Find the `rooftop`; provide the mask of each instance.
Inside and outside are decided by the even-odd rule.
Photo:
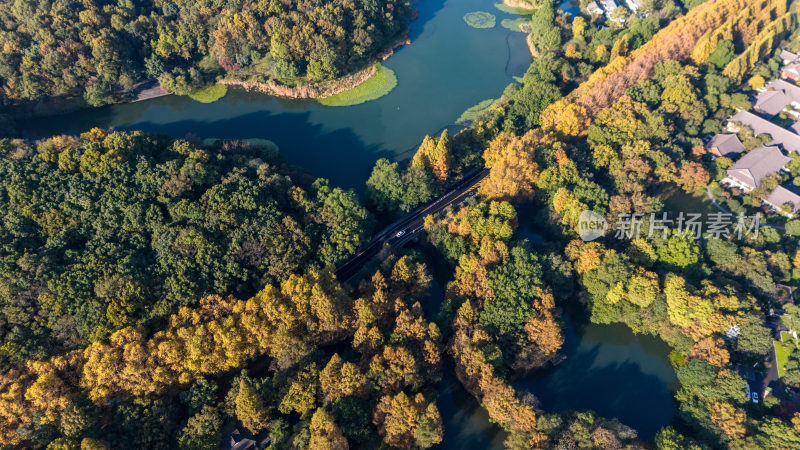
[[[787,204],[791,206],[791,213],[793,214],[800,210],[800,196],[789,190],[781,186],[778,186],[768,195],[765,201],[777,208]]]
[[[728,123],[740,123],[752,129],[755,135],[768,134],[772,140],[769,145],[781,145],[785,151],[800,153],[800,135],[774,124],[771,122],[747,111],[740,111],[728,119]]]
[[[754,105],[754,108],[763,114],[772,117],[780,113],[785,107],[791,103],[791,98],[782,91],[780,90],[768,90],[759,94]]]
[[[763,178],[776,173],[786,165],[791,159],[783,154],[777,147],[759,147],[747,153],[727,170],[728,176],[736,179],[746,185],[754,187],[758,186]]]
[[[793,102],[800,102],[800,87],[793,83],[782,79],[777,79],[769,82],[765,86],[768,90],[781,91],[785,93],[791,100]]]
[[[783,75],[787,77],[796,78],[800,77],[800,63],[793,63],[786,66],[782,69]]]
[[[738,138],[737,134],[716,134],[708,144],[707,148],[712,149],[716,149],[720,156],[732,156],[737,155],[743,152],[745,148]]]
[[[782,111],[786,106],[795,103],[800,103],[800,87],[784,80],[778,79],[769,82],[765,87],[765,91],[759,94],[753,108],[771,117],[776,115]]]
[[[797,54],[790,52],[786,50],[782,50],[780,54],[780,58],[785,61],[795,62],[797,61],[799,57]]]

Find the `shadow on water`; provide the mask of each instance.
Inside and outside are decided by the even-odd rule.
[[[340,128],[326,131],[322,125],[313,123],[308,120],[309,112],[273,114],[265,111],[249,114],[235,118],[206,122],[192,121],[188,120],[163,124],[143,122],[137,124],[134,129],[177,136],[195,135],[201,138],[214,138],[231,139],[247,137],[269,139],[277,144],[281,153],[291,164],[299,166],[313,175],[324,173],[333,186],[360,189],[376,158],[391,157],[392,153],[384,150],[376,145],[366,145],[357,133],[350,128]],[[348,149],[345,157],[337,149]],[[252,123],[260,123],[259,127],[253,127]],[[281,130],[280,134],[273,130]]]
[[[506,434],[500,427],[489,421],[489,417],[486,411],[473,396],[468,393],[454,374],[452,364],[447,360],[444,369],[444,376],[440,386],[440,392],[437,405],[443,420],[444,432],[443,440],[439,448],[450,450],[473,450],[502,449]]]
[[[27,121],[21,125],[22,132],[32,137],[64,133],[79,133],[95,126],[120,130],[143,129],[183,137],[188,133],[203,137],[248,138],[258,137],[275,141],[289,163],[306,169],[315,176],[329,178],[333,183],[349,187],[363,187],[371,167],[378,158],[385,157],[398,161],[407,161],[426,134],[438,134],[445,128],[449,128],[464,110],[488,98],[497,98],[514,76],[523,75],[531,59],[522,33],[512,32],[498,25],[491,29],[473,29],[464,22],[463,16],[470,11],[491,10],[499,19],[514,17],[496,10],[484,0],[426,0],[418,3],[419,16],[411,25],[411,45],[401,47],[383,64],[396,73],[398,84],[390,93],[376,100],[348,107],[325,107],[313,101],[277,99],[263,94],[230,89],[225,97],[211,104],[198,103],[186,97],[168,96],[141,102],[81,111],[67,115]]]
[[[635,335],[626,327],[618,324],[614,325],[581,324],[574,326],[571,318],[564,329],[565,343],[562,353],[567,359],[560,364],[545,370],[535,371],[515,383],[516,390],[532,392],[539,400],[541,409],[550,412],[563,412],[573,410],[594,410],[600,417],[617,418],[624,424],[634,428],[642,439],[650,440],[660,428],[669,424],[676,413],[672,392],[676,386],[676,377],[667,357],[669,349],[666,343],[654,337]]]
[[[416,2],[414,6],[417,11],[417,16],[415,20],[411,22],[410,26],[409,39],[413,42],[421,35],[429,23],[444,7],[446,0],[421,0]],[[431,26],[435,27],[437,25],[434,24]]]

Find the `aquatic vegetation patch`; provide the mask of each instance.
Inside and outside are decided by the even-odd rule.
[[[521,32],[526,32],[526,33],[530,31],[530,20],[527,18],[521,18],[514,19],[503,19],[501,22],[501,26],[512,31]]]
[[[378,64],[376,72],[373,76],[354,88],[331,96],[318,99],[319,103],[326,106],[349,106],[358,104],[377,99],[389,93],[397,84],[397,79],[394,71]]]
[[[463,19],[470,27],[482,29],[489,28],[493,28],[496,24],[496,18],[493,14],[483,11],[474,11],[476,12],[471,12],[464,15]]]
[[[190,98],[198,102],[205,103],[212,103],[224,97],[227,92],[227,86],[219,84],[202,87],[191,91],[187,94]]]
[[[477,119],[491,108],[498,99],[486,99],[464,111],[458,119],[457,118],[456,124],[464,124],[475,121]]]

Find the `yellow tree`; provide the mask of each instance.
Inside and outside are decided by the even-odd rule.
[[[320,374],[320,384],[325,397],[325,401],[329,402],[342,397],[353,395],[360,392],[366,384],[366,378],[353,363],[348,362],[344,362],[338,354],[334,354]]]
[[[486,165],[490,170],[489,176],[482,181],[480,189],[482,196],[490,200],[495,199],[504,200],[532,198],[539,174],[538,164],[534,160],[534,146],[533,137],[530,132],[520,139],[508,133],[502,133],[493,140],[483,155]]]
[[[236,417],[242,422],[243,426],[255,434],[266,428],[270,421],[269,412],[261,396],[246,379],[242,378],[239,384],[239,389],[235,401],[235,409]]]
[[[311,419],[310,428],[311,437],[309,441],[308,450],[345,450],[349,448],[348,443],[341,430],[336,424],[330,414],[323,408],[318,408],[314,413]]]
[[[745,412],[728,403],[717,402],[713,404],[710,409],[711,416],[711,420],[725,435],[730,440],[737,440],[743,437],[746,431],[744,426],[745,416]]]

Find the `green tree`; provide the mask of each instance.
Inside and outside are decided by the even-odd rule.
[[[205,406],[201,411],[190,417],[186,425],[182,431],[178,441],[180,448],[186,450],[209,450],[218,448],[219,444],[222,439],[221,429],[222,425],[222,418],[218,411],[215,407]],[[238,401],[237,403],[237,415],[238,413]]]

